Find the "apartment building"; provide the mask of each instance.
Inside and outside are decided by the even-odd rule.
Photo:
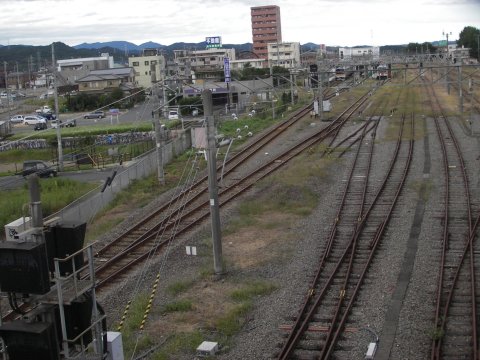
[[[269,43],[267,47],[267,51],[268,61],[270,67],[275,66],[280,66],[286,68],[296,68],[300,67],[300,42],[284,42],[282,43]]]
[[[165,76],[166,66],[165,57],[156,49],[144,49],[141,55],[129,57],[129,67],[133,68],[135,72],[135,87],[142,87],[146,89],[151,87],[155,83],[163,80]]]
[[[227,56],[230,61],[236,60],[235,49],[211,48],[201,50],[174,50],[174,62],[176,67],[181,71],[188,69],[192,75],[192,80],[193,82],[201,80],[219,81],[223,78],[224,64],[224,60]]]
[[[251,7],[252,43],[253,41],[253,53],[260,58],[268,60],[268,43],[282,43],[280,8],[274,4],[269,6]]]

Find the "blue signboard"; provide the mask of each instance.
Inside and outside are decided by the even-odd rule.
[[[228,83],[231,81],[230,66],[229,58],[228,57],[224,57],[224,68],[225,82]]]

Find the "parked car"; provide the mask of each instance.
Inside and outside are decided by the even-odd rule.
[[[40,122],[34,125],[34,130],[36,131],[43,130],[47,129],[47,125],[46,122]]]
[[[47,120],[51,120],[56,119],[56,115],[50,112],[46,112],[48,113],[37,113],[37,116],[39,116]]]
[[[75,127],[76,125],[76,120],[74,119],[70,120],[69,120],[63,125],[66,127]]]
[[[35,115],[28,115],[24,117],[23,124],[28,125],[36,125],[36,124],[41,122],[46,123],[46,120],[43,118],[39,116]]]
[[[175,110],[170,110],[168,114],[168,119],[171,120],[178,120],[179,118],[179,114],[178,110],[174,109]]]
[[[23,164],[22,176],[26,176],[35,173],[40,177],[53,177],[57,176],[57,171],[54,167],[47,165],[44,161],[38,160],[28,160],[30,161],[25,161]]]
[[[52,129],[56,129],[58,126],[63,127],[65,126],[62,122],[61,120],[51,120],[50,123],[50,125]]]
[[[24,120],[24,115],[16,115],[12,117],[11,116],[10,121],[12,123],[22,123]]]
[[[101,118],[105,118],[105,114],[104,111],[96,110],[98,111],[95,111],[85,115],[84,118],[85,119]]]
[[[47,105],[45,105],[35,110],[36,113],[52,113],[52,109]]]

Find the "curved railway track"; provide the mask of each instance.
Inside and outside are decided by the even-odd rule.
[[[101,263],[95,270],[98,281],[97,289],[101,289],[119,277],[135,265],[154,255],[173,240],[173,238],[197,225],[209,216],[209,205],[207,177],[204,177],[188,187],[147,218],[138,223],[122,235],[98,251],[96,255],[97,261]],[[281,123],[270,132],[259,139],[256,143],[232,158],[227,164],[223,177],[224,186],[219,190],[219,201],[221,206],[236,198],[261,179],[277,169],[309,147],[329,137],[334,136],[345,123],[368,99],[368,94],[365,95],[324,128],[302,141],[245,176],[238,176],[235,172],[248,159],[273,140],[280,134],[308,113],[312,106],[306,107],[295,114],[292,118]]]
[[[445,183],[444,187],[441,236],[439,240],[440,252],[440,262],[435,303],[434,333],[431,349],[431,360],[450,359],[478,359],[478,332],[476,319],[478,315],[476,270],[480,264],[475,259],[475,252],[480,247],[473,242],[479,219],[474,224],[473,220],[471,199],[469,182],[461,149],[448,119],[443,113],[440,104],[433,91],[429,88],[429,96],[434,112],[434,120],[436,132],[441,145]]]
[[[388,223],[410,167],[413,151],[413,142],[414,120],[412,115],[406,136],[409,140],[402,140],[405,117],[402,117],[402,125],[398,135],[397,144],[390,165],[380,186],[375,193],[368,181],[374,147],[375,127],[372,131],[372,141],[365,140],[365,130],[357,146],[357,150],[336,217],[325,246],[316,275],[300,312],[291,328],[287,338],[278,355],[278,359],[302,358],[329,359],[335,351],[337,358],[343,358],[340,350],[335,348],[339,339],[344,334],[344,327],[351,309]]]

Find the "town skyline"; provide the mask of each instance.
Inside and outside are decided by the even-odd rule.
[[[221,36],[224,44],[237,44],[252,43],[250,8],[255,6],[276,5],[281,9],[282,41],[321,44],[332,46],[348,47],[364,45],[377,46],[432,42],[446,39],[445,33],[451,34],[450,40],[458,39],[460,31],[466,26],[480,27],[480,21],[477,15],[480,11],[480,2],[476,0],[439,1],[423,0],[416,1],[410,0],[400,1],[372,0],[365,2],[349,0],[334,1],[326,0],[280,0],[264,2],[253,0],[227,0],[219,2],[208,0],[201,3],[186,0],[174,5],[164,0],[139,0],[133,7],[124,0],[117,0],[113,8],[111,2],[104,0],[32,0],[28,1],[0,0],[0,45],[48,45],[54,42],[62,42],[72,47],[86,42],[91,43],[124,40],[138,45],[150,41],[164,45],[181,42],[194,43],[203,42],[207,36]]]

